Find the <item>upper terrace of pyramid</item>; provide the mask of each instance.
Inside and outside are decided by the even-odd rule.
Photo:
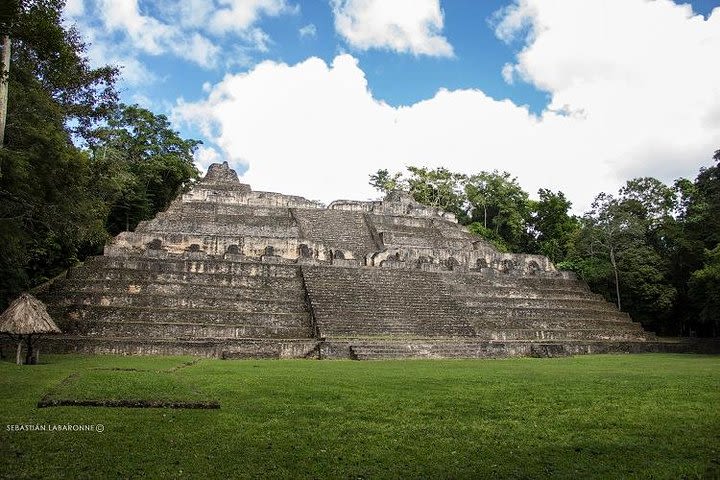
[[[328,205],[302,197],[270,192],[255,191],[248,185],[240,182],[236,173],[226,162],[210,166],[205,177],[154,219],[140,224],[135,231],[121,233],[106,248],[106,255],[142,254],[154,256],[177,255],[231,259],[256,259],[269,262],[318,263],[363,267],[379,266],[440,271],[486,271],[518,275],[559,274],[545,256],[498,252],[491,244],[460,225],[452,214],[417,202],[406,192],[394,191],[377,201],[336,200]]]

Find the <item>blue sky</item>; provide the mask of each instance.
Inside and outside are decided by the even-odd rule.
[[[206,142],[196,158],[201,166],[222,159],[230,160],[254,187],[322,199],[372,197],[366,177],[378,168],[402,169],[406,165],[443,166],[468,173],[496,168],[511,171],[531,193],[543,186],[565,191],[581,210],[597,193],[614,189],[631,176],[654,175],[664,180],[694,175],[720,145],[720,74],[715,58],[720,47],[720,2],[694,1],[684,5],[666,0],[514,0],[311,0],[69,0],[64,16],[91,42],[90,55],[94,64],[113,63],[123,66],[122,98],[170,116],[180,133]]]

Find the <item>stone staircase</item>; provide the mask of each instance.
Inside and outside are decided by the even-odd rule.
[[[359,359],[437,357],[455,358],[518,355],[555,355],[599,351],[612,344],[618,349],[642,350],[642,345],[655,339],[627,316],[593,293],[580,281],[551,278],[526,278],[453,272],[424,272],[378,268],[348,268],[303,266],[303,274],[319,332],[327,341],[336,344],[332,351],[348,349],[348,356]]]
[[[137,351],[142,341],[173,342],[177,347],[174,353],[183,353],[183,345],[204,342],[212,344],[232,343],[222,350],[229,355],[243,346],[267,343],[271,340],[304,340],[312,349],[313,326],[299,266],[248,261],[234,262],[214,259],[192,260],[179,258],[115,257],[94,257],[81,267],[71,270],[65,279],[56,282],[43,295],[53,317],[57,319],[64,333],[72,337],[92,339],[112,339],[117,345],[136,343],[133,349]],[[274,349],[278,351],[280,343],[276,342]]]
[[[46,340],[51,350],[62,351],[137,354],[187,354],[231,358],[474,358],[521,355],[548,356],[589,353],[679,350],[683,347],[658,340],[571,275],[556,270],[546,257],[500,253],[456,223],[451,215],[420,205],[405,194],[394,192],[381,202],[336,201],[328,208],[300,197],[253,191],[226,165],[212,165],[205,179],[152,220],[140,223],[135,232],[124,232],[107,244],[104,256],[92,258],[38,292],[65,335]]]
[[[351,252],[360,257],[377,250],[377,247],[363,213],[336,210],[314,209],[293,209],[292,213],[300,228],[303,237],[314,241],[331,245],[337,249]]]

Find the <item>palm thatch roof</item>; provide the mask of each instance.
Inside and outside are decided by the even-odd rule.
[[[19,335],[54,333],[61,333],[61,331],[54,322],[48,313],[44,304],[33,296],[29,294],[25,293],[13,301],[10,305],[0,316],[0,332]]]

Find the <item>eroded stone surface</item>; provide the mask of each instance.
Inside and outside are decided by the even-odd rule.
[[[452,215],[419,204],[404,192],[392,192],[381,201],[365,202],[342,200],[325,205],[300,197],[251,190],[226,163],[211,165],[205,178],[154,219],[143,223],[133,232],[123,232],[106,245],[104,256],[91,259],[48,290],[43,297],[66,336],[53,342],[56,349],[110,353],[183,353],[231,358],[260,357],[339,357],[362,358],[419,357],[473,357],[519,355],[553,355],[650,348],[654,337],[598,296],[589,292],[586,285],[568,272],[559,272],[545,256],[501,253],[457,223]]]

